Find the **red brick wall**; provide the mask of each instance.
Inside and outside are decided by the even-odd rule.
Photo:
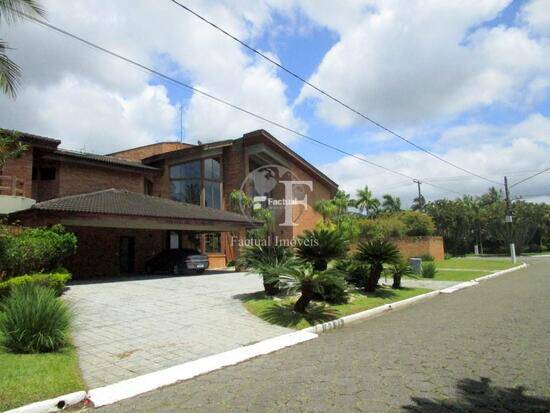
[[[424,237],[403,237],[403,238],[394,240],[394,241],[402,255],[406,259],[413,257],[419,257],[424,254],[429,254],[433,256],[436,261],[440,261],[444,260],[444,249],[443,238],[438,236],[428,236]]]
[[[62,163],[58,171],[59,179],[59,197],[97,191],[111,188],[124,189],[134,192],[140,193],[144,193],[144,177],[142,173],[130,172],[91,166],[82,164]]]
[[[67,227],[67,229],[75,233],[78,239],[78,253],[64,263],[75,279],[87,277],[103,277],[119,275],[119,244],[121,236],[133,236],[135,240],[135,273],[144,273],[145,262],[150,258],[161,251],[166,247],[166,232],[159,230],[144,230],[101,228]]]
[[[146,158],[159,154],[173,151],[189,147],[194,145],[191,145],[179,142],[163,142],[142,147],[134,148],[118,152],[111,154],[113,156],[124,159],[135,161],[139,161]]]
[[[33,148],[31,147],[18,158],[8,160],[0,172],[0,175],[7,176],[14,176],[23,181],[23,193],[25,197],[32,198],[32,178],[33,156]],[[0,180],[0,186],[5,186],[9,182],[6,180]],[[12,195],[7,193],[2,192],[3,195]]]

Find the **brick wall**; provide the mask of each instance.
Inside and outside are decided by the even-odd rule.
[[[139,161],[146,158],[159,154],[173,151],[189,147],[194,145],[192,145],[179,142],[162,142],[154,144],[136,148],[129,149],[111,154],[113,156],[124,159],[135,161]]]
[[[102,228],[68,227],[66,228],[75,233],[78,239],[78,250],[77,254],[68,259],[65,264],[75,279],[89,277],[100,277],[115,276],[120,274],[119,242],[121,236],[130,236],[135,238],[135,273],[143,273],[145,269],[145,262],[150,258],[161,251],[166,247],[166,232],[159,230],[145,230]]]
[[[110,169],[81,164],[66,163],[62,163],[58,171],[59,179],[59,197],[92,192],[111,188],[124,189],[134,192],[140,193],[144,193],[144,177],[142,173]]]
[[[0,175],[7,176],[14,176],[23,181],[23,196],[30,198],[32,198],[32,179],[33,157],[33,148],[31,147],[18,158],[8,160],[0,172]],[[6,180],[1,180],[0,186],[4,186],[9,182]],[[1,193],[4,195],[12,195],[7,193]]]
[[[418,257],[424,254],[429,254],[433,256],[437,262],[444,260],[444,246],[442,237],[434,236],[428,237],[405,237],[395,240],[394,241],[404,258]]]

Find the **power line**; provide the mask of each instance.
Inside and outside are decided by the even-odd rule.
[[[550,168],[547,168],[532,175],[518,182],[517,182],[510,186],[510,188],[514,187],[521,184],[525,182],[550,170]]]
[[[481,179],[494,184],[503,185],[500,182],[487,178],[451,162],[440,156],[417,144],[385,126],[359,111],[328,92],[327,92],[276,61],[238,38],[183,4],[175,0],[170,1],[235,41],[241,45],[279,68],[290,75],[307,85],[328,98],[385,131],[405,142],[433,157],[455,168]]]
[[[214,101],[232,108],[246,114],[311,141],[317,144],[354,158],[371,165],[407,179],[413,180],[416,178],[384,166],[321,141],[289,127],[260,115],[194,87],[124,56],[96,44],[92,42],[46,22],[37,19],[32,16],[19,12],[22,16],[38,24],[83,43],[92,48],[124,61],[138,68],[146,71],[171,83],[189,90]],[[463,196],[460,192],[423,181],[423,183],[444,191],[454,193]]]

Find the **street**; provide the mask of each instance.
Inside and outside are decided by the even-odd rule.
[[[445,411],[498,412],[550,412],[550,258],[529,259],[530,267],[482,283],[478,286],[451,294],[443,294],[433,299],[360,323],[321,335],[318,339],[175,385],[164,388],[102,409],[111,412],[191,411],[218,412],[230,411],[241,412],[345,412],[349,411],[386,412],[441,412]]]

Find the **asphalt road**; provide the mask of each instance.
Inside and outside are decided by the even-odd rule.
[[[449,295],[445,295],[326,334],[315,340],[122,402],[101,410],[116,412],[358,412],[550,412],[550,259],[534,259],[528,268],[484,282],[478,286]]]

